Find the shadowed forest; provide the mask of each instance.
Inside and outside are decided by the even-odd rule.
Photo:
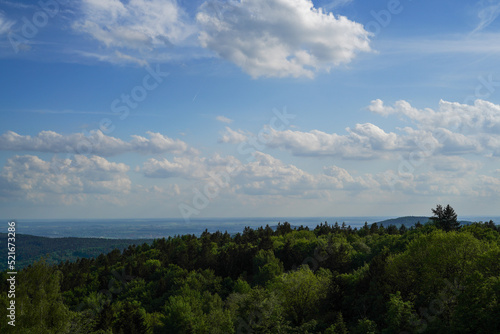
[[[491,222],[480,222],[461,227],[452,208],[437,206],[430,222],[407,227],[367,225],[357,230],[345,225],[323,223],[312,229],[281,224],[274,230],[268,226],[255,229],[247,228],[234,236],[222,232],[177,236],[102,254],[97,257],[52,265],[39,261],[20,271],[17,276],[16,299],[16,328],[0,321],[0,332],[5,333],[310,333],[384,333],[500,333],[500,228]],[[9,306],[7,272],[2,272],[0,303],[3,311]]]

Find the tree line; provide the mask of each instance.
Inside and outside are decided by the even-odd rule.
[[[116,249],[97,257],[52,265],[39,261],[19,272],[16,296],[17,318],[15,331],[2,320],[0,327],[2,333],[210,333],[382,333],[500,333],[500,229],[492,222],[480,222],[465,226],[455,225],[456,215],[451,207],[437,206],[429,223],[400,228],[366,224],[358,229],[342,224],[321,223],[314,228],[292,226],[287,222],[278,224],[276,230],[266,226],[255,229],[248,227],[234,236],[221,232],[210,233],[206,231],[199,236],[185,235],[153,240],[152,244],[132,245],[122,251]],[[5,310],[7,306],[7,273],[2,272],[0,306]]]

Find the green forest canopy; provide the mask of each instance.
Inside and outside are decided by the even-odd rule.
[[[50,265],[41,260],[20,271],[17,277],[16,301],[17,311],[15,330],[2,320],[0,329],[4,333],[326,333],[500,333],[500,230],[493,222],[478,223],[446,230],[435,220],[430,224],[399,228],[365,224],[359,231],[346,226],[322,224],[313,229],[305,227],[292,228],[288,223],[279,224],[275,231],[268,226],[255,229],[248,228],[234,236],[220,232],[172,237],[100,255],[96,258]],[[3,310],[8,306],[6,274],[2,272],[0,303]]]

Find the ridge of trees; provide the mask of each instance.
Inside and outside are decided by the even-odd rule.
[[[459,227],[453,225],[454,212],[441,207],[447,214],[440,217],[437,207],[433,223],[400,228],[366,224],[358,229],[342,224],[321,223],[313,229],[304,226],[292,227],[288,222],[280,223],[275,230],[267,226],[254,229],[248,227],[234,236],[221,232],[204,232],[199,236],[185,235],[154,240],[151,244],[131,245],[122,251],[117,249],[92,259],[85,259],[53,265],[40,261],[19,271],[16,292],[16,328],[7,325],[6,321],[0,322],[0,333],[227,333],[377,333],[500,333],[500,229],[492,221]],[[8,305],[6,272],[1,272],[0,306],[4,311]]]

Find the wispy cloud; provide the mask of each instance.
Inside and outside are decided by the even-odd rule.
[[[500,45],[498,41],[500,37],[500,33],[481,33],[473,36],[461,35],[437,37],[433,38],[415,38],[410,40],[406,39],[401,39],[381,40],[378,44],[378,51],[384,54],[410,54],[414,55],[423,54],[455,54],[459,53],[466,54],[496,54],[500,53]]]
[[[480,1],[479,5],[480,7],[477,14],[479,21],[478,25],[476,27],[471,33],[475,33],[480,31],[486,28],[495,21],[500,14],[500,3],[497,1],[487,0],[489,1]]]
[[[353,2],[353,0],[333,0],[321,7],[327,10],[331,10],[340,7],[345,6]]]
[[[137,64],[137,65],[145,67],[149,65],[147,61],[143,59],[140,59],[130,55],[126,54],[123,53],[117,50],[116,49],[115,54],[118,59],[122,59],[124,62],[128,62]]]
[[[229,124],[233,122],[233,120],[228,118],[224,116],[219,115],[219,116],[216,117],[216,120],[223,123]]]
[[[15,23],[15,21],[13,20],[8,19],[1,11],[0,14],[0,35],[7,33],[10,29]]]
[[[101,115],[117,115],[109,111],[110,112],[98,111],[80,111],[67,109],[63,110],[59,110],[39,109],[24,109],[19,110],[16,110],[16,112],[36,113],[39,114],[84,114]]]
[[[118,0],[103,0],[99,1],[89,0],[83,0],[81,6],[82,18],[73,24],[73,28],[78,32],[84,33],[108,47],[126,48],[145,51],[160,47],[167,47],[181,42],[195,31],[186,21],[187,16],[177,2],[172,0],[163,1],[159,0],[134,0],[124,3]]]
[[[26,9],[33,9],[38,8],[34,5],[31,5],[22,3],[17,1],[15,2],[11,1],[1,0],[0,3],[0,4],[15,8]]]

